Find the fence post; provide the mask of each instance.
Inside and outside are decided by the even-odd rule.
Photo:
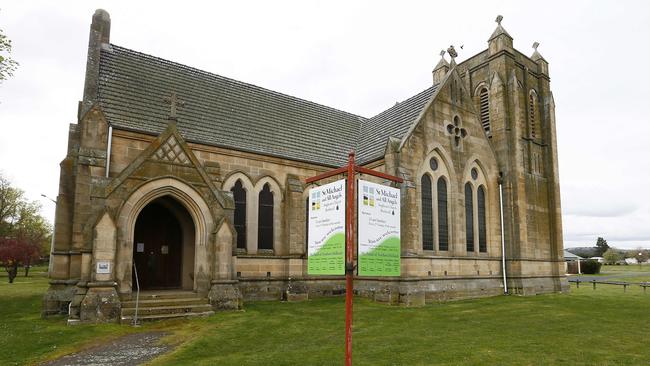
[[[597,289],[596,288],[596,280],[592,280],[593,286],[593,290]]]
[[[576,281],[577,288],[579,288],[580,281],[579,277]]]
[[[624,292],[626,292],[627,284],[623,284]]]

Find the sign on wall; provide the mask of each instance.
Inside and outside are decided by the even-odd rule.
[[[360,180],[358,180],[358,274],[362,276],[400,276],[400,189]]]
[[[313,188],[309,191],[308,254],[308,275],[343,275],[345,271],[345,204],[346,200],[345,179],[321,186]]]
[[[99,274],[110,274],[111,272],[111,263],[107,261],[98,261],[96,264],[96,273]]]

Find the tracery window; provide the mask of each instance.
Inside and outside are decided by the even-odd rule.
[[[473,192],[471,183],[467,182],[465,185],[465,212],[466,234],[466,248],[467,252],[474,252],[474,217]]]
[[[421,179],[421,192],[422,214],[422,240],[423,250],[433,250],[433,243],[434,239],[433,234],[433,214],[432,191],[432,184],[431,179],[428,174],[424,174]]]
[[[238,179],[235,184],[231,189],[234,199],[235,203],[234,218],[234,226],[237,233],[237,248],[241,248],[245,249],[247,241],[246,230],[246,192],[240,179]]]
[[[446,251],[450,250],[449,207],[448,203],[449,191],[449,175],[447,166],[438,151],[432,153],[429,159],[423,163],[420,185],[421,205],[422,250],[435,251]]]
[[[258,249],[273,249],[274,229],[274,216],[273,218],[274,205],[273,192],[271,192],[270,186],[267,182],[260,192],[258,201],[259,205],[258,214]]]
[[[485,194],[485,190],[483,185],[478,187],[477,194],[477,204],[478,226],[479,252],[487,252],[486,226],[486,217]]]
[[[437,184],[437,202],[438,208],[437,212],[438,220],[438,249],[441,251],[447,251],[449,248],[449,235],[447,199],[448,195],[447,188],[447,184],[444,177],[439,177]]]

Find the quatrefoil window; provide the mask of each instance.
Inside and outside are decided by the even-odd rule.
[[[461,127],[461,122],[459,117],[455,115],[454,120],[454,122],[447,125],[447,132],[453,136],[454,138],[455,143],[456,147],[460,146],[461,139],[465,138],[468,134],[466,129]]]

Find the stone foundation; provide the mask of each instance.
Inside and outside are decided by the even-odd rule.
[[[242,295],[236,281],[212,281],[212,285],[208,295],[209,301],[215,311],[220,310],[240,310],[243,306],[243,300]]]
[[[46,317],[54,315],[65,315],[69,313],[69,306],[73,298],[76,291],[76,280],[70,281],[52,280],[54,281],[50,281],[50,285],[47,291],[43,297],[42,317],[46,318]]]
[[[355,279],[354,287],[355,295],[371,299],[378,302],[394,305],[417,307],[427,304],[454,300],[495,296],[503,294],[503,285],[502,278],[498,276],[478,278],[446,278],[442,279],[398,278]],[[330,296],[341,296],[345,294],[345,280],[340,277],[327,277],[323,278],[300,278],[282,279],[262,278],[240,279],[238,285],[244,301],[277,300],[297,301]],[[509,279],[509,294],[531,295],[556,292],[568,292],[568,283],[565,277],[540,277],[538,278],[525,278]]]
[[[481,278],[446,278],[442,279],[400,278],[355,278],[354,294],[383,304],[410,307],[419,307],[428,304],[464,299],[503,295],[502,277],[494,276]],[[345,279],[341,277],[322,277],[320,278],[260,278],[212,281],[207,297],[214,311],[242,310],[244,301],[274,300],[279,301],[303,301],[322,297],[341,296],[345,295]],[[75,286],[62,283],[53,283],[44,298],[44,316],[56,314],[68,314],[69,323],[84,322],[100,323],[117,321],[120,317],[121,301],[128,300],[131,296],[124,294],[121,299],[116,290],[118,284],[111,282],[79,283]],[[563,276],[558,277],[508,278],[509,293],[513,295],[532,295],[548,293],[567,293],[569,289],[568,280]]]
[[[121,308],[121,301],[116,290],[117,284],[113,282],[109,283],[88,283],[88,289],[79,307],[79,320],[83,322],[93,322],[97,323],[110,322],[116,322],[119,320]]]

